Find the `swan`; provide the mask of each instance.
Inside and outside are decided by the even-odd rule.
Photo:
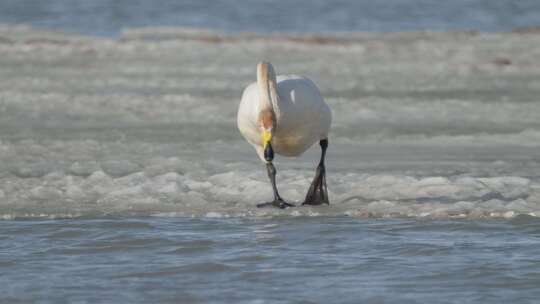
[[[259,157],[266,165],[268,175],[272,186],[274,197],[273,201],[256,205],[259,207],[276,207],[282,209],[295,206],[281,199],[276,184],[276,170],[273,164],[274,153],[291,157],[300,155],[318,141],[321,148],[321,157],[313,180],[302,205],[312,205],[329,204],[326,180],[325,158],[328,145],[328,138],[332,117],[331,110],[324,100],[317,86],[308,78],[296,75],[276,75],[272,64],[268,62],[259,62],[257,66],[257,81],[250,84],[244,89],[238,111],[237,124],[242,135],[255,149]]]

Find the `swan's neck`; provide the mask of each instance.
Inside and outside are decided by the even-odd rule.
[[[259,92],[259,106],[260,111],[271,111],[276,115],[279,110],[278,106],[279,102],[279,97],[277,91],[277,84],[275,72],[272,65],[266,62],[260,62],[257,67],[257,81]]]

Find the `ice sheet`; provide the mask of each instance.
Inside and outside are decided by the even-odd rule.
[[[180,29],[129,29],[117,40],[77,36],[22,27],[0,27],[0,216],[4,218],[122,215],[221,216],[298,216],[303,215],[377,217],[396,216],[429,217],[510,217],[520,214],[539,215],[540,82],[540,36],[536,33],[423,33],[303,35],[297,34],[236,34]],[[328,161],[331,207],[307,207],[284,210],[260,210],[254,206],[272,197],[264,169],[251,147],[244,142],[235,126],[236,110],[243,88],[255,79],[255,63],[260,60],[271,60],[279,73],[303,74],[315,80],[334,113]],[[285,198],[298,204],[302,200],[314,172],[317,147],[299,159],[277,159],[278,185]]]

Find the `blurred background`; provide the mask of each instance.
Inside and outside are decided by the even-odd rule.
[[[540,25],[540,2],[535,0],[458,0],[448,1],[426,0],[339,0],[335,1],[313,0],[266,0],[260,1],[238,0],[186,0],[182,1],[166,0],[155,1],[135,0],[51,0],[47,1],[33,0],[1,0],[0,5],[0,23],[23,24],[94,35],[113,36],[124,28],[155,26],[176,26],[209,28],[227,31],[284,32],[328,32],[379,31],[386,32],[427,30],[434,31],[465,30],[492,31],[509,31],[519,28],[536,26]]]

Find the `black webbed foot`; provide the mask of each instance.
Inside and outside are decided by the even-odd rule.
[[[324,139],[320,141],[321,150],[321,158],[318,166],[316,172],[314,179],[311,184],[306,196],[305,200],[302,205],[314,205],[329,204],[328,194],[326,182],[326,176],[325,161],[326,150],[328,146],[328,139]]]
[[[284,209],[288,207],[294,207],[294,205],[286,202],[281,198],[278,192],[275,179],[276,174],[276,170],[271,161],[273,157],[273,152],[267,152],[265,150],[265,159],[268,153],[269,157],[266,161],[268,161],[266,165],[269,178],[273,189],[274,197],[274,201],[270,202],[262,203],[257,205],[258,208],[273,207],[277,208]],[[271,150],[271,145],[269,144],[270,149]]]
[[[301,205],[314,205],[329,204],[328,194],[327,190],[325,173],[325,169],[324,165],[320,165],[317,169],[316,175],[306,195],[305,201]]]

